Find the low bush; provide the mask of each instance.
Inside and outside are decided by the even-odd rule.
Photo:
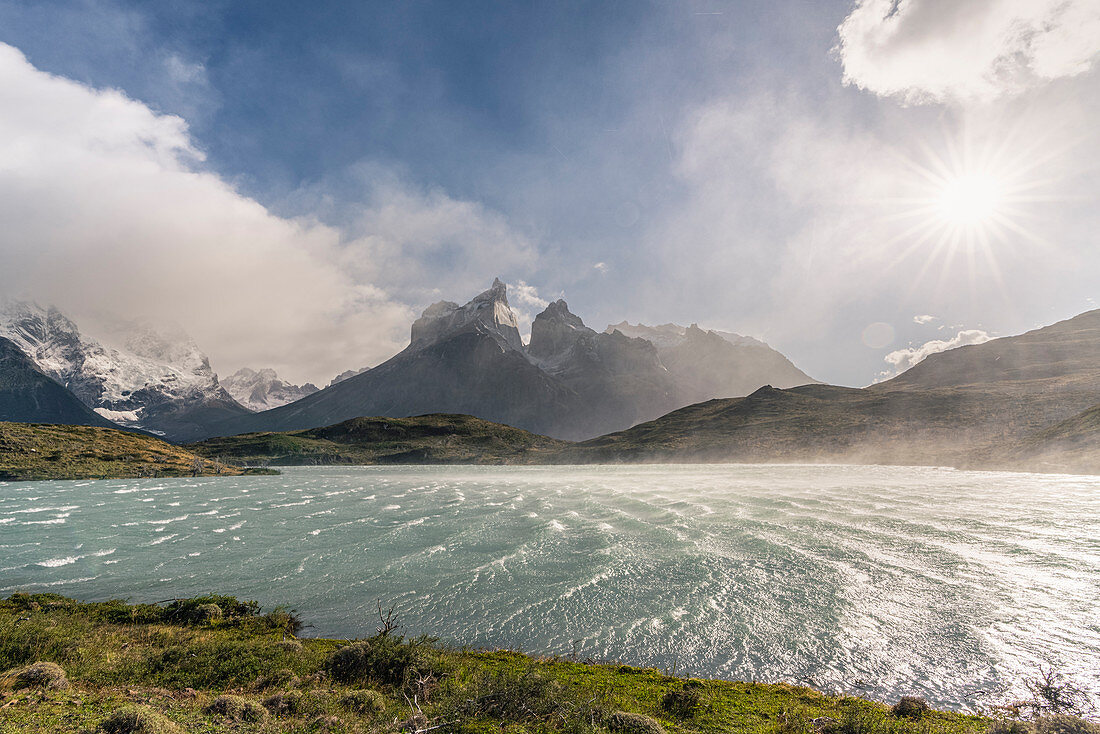
[[[67,689],[70,685],[65,672],[63,668],[55,663],[39,661],[25,668],[18,673],[15,680],[15,688],[46,688],[54,690],[60,690]]]
[[[927,712],[930,710],[930,706],[925,699],[914,696],[903,696],[891,709],[891,714],[896,717],[918,720]]]
[[[609,730],[618,734],[665,734],[665,729],[660,723],[651,717],[641,714],[618,711],[607,717],[606,724]]]
[[[200,597],[173,600],[163,611],[164,621],[177,624],[207,624],[210,620],[211,606],[217,606],[223,618],[236,619],[255,617],[259,615],[260,605],[254,601],[240,601],[236,597],[220,595],[208,595]]]
[[[279,717],[299,716],[303,717],[324,715],[326,709],[327,697],[321,692],[284,691],[273,695],[264,700],[263,705],[266,710]]]
[[[208,624],[223,618],[224,614],[222,609],[219,605],[211,603],[197,605],[194,610],[195,621],[201,624]]]
[[[150,708],[142,706],[126,706],[115,711],[99,725],[99,729],[106,734],[183,734],[183,730],[158,712]]]
[[[1100,724],[1095,723],[1076,716],[1065,714],[1054,714],[1037,718],[1033,723],[1036,734],[1100,734]]]
[[[379,692],[368,689],[360,689],[346,692],[340,699],[340,705],[347,710],[362,715],[382,714],[385,709],[385,699]]]
[[[283,668],[260,677],[252,684],[252,688],[256,690],[265,690],[270,688],[281,687],[291,685],[298,680],[293,671],[287,668]]]
[[[431,649],[432,638],[409,639],[390,633],[381,633],[365,640],[345,646],[335,651],[325,663],[325,669],[332,678],[340,682],[352,684],[370,680],[384,685],[405,686],[418,676],[429,675],[433,672]]]
[[[205,713],[224,717],[235,722],[248,722],[252,723],[265,721],[268,711],[258,703],[237,695],[220,695],[204,708]]]
[[[661,699],[661,708],[677,718],[686,719],[694,716],[700,704],[701,698],[701,685],[696,681],[688,680],[681,688],[668,690]]]

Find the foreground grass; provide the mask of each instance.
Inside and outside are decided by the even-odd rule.
[[[929,710],[910,718],[893,714],[887,705],[789,685],[678,679],[653,669],[529,657],[518,653],[446,650],[425,639],[407,640],[384,619],[381,633],[359,642],[293,638],[300,622],[283,609],[262,615],[255,605],[227,597],[210,597],[157,606],[112,602],[84,604],[55,595],[17,594],[0,603],[0,732],[271,732],[611,732],[615,734],[661,734],[665,732],[738,732],[768,734],[985,734],[991,722],[981,717]],[[46,660],[62,667],[41,666],[30,676],[27,667]]]
[[[109,478],[238,475],[252,472],[214,459],[201,457],[187,450],[150,436],[107,428],[65,425],[0,422],[0,480],[86,479]]]

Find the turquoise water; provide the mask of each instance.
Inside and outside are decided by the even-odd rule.
[[[374,632],[377,600],[396,605],[407,630],[462,644],[616,660],[697,675],[770,681],[789,680],[881,698],[917,692],[942,705],[962,708],[1012,697],[1041,664],[1052,664],[1092,691],[1100,691],[1100,477],[1049,476],[920,468],[819,466],[646,466],[642,467],[386,467],[292,469],[273,477],[0,483],[0,592],[51,591],[93,601],[116,597],[145,602],[218,591],[292,607],[304,614],[310,635],[355,636]]]

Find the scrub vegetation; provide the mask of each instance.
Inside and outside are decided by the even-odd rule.
[[[1035,721],[1004,720],[933,710],[912,698],[895,706],[791,685],[681,679],[653,669],[559,658],[537,658],[514,652],[448,649],[429,638],[403,636],[392,614],[379,613],[378,633],[359,641],[295,638],[303,623],[292,610],[263,611],[254,603],[218,595],[156,604],[82,603],[54,594],[19,594],[0,603],[0,731],[89,733],[232,732],[608,732],[630,734],[693,732],[742,732],[756,734],[1048,734],[1097,734],[1092,724],[1053,710]]]
[[[0,422],[0,480],[88,479],[199,476],[232,476],[256,472],[223,461],[216,457],[204,457],[149,435],[99,427],[66,425]],[[258,470],[264,473],[275,473],[268,470]]]

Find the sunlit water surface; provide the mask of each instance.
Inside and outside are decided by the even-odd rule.
[[[143,602],[218,591],[300,610],[312,635],[355,636],[374,632],[377,600],[396,604],[408,632],[434,634],[453,643],[614,660],[702,676],[771,681],[788,680],[885,699],[916,692],[941,705],[963,708],[1013,697],[1039,664],[1051,664],[1087,688],[1100,691],[1100,477],[1049,476],[914,468],[819,466],[504,467],[292,468],[275,477],[0,483],[0,592],[52,591],[92,601],[120,597]]]

